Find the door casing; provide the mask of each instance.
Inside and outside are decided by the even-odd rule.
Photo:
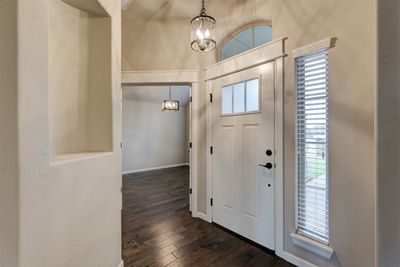
[[[275,106],[275,130],[274,134],[275,150],[275,236],[275,252],[279,255],[284,256],[283,241],[283,235],[284,231],[283,226],[283,168],[284,159],[283,132],[283,104],[284,72],[285,42],[287,38],[282,38],[253,49],[246,52],[210,66],[205,69],[205,78],[207,93],[212,94],[212,87],[210,81],[235,73],[262,65],[267,63],[274,62]],[[212,197],[212,156],[209,152],[207,155],[207,208],[205,220],[212,223],[212,207],[210,201]],[[211,101],[207,101],[206,111],[207,113],[207,148],[212,147],[212,105]]]

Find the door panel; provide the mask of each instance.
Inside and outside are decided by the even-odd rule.
[[[208,82],[212,89],[213,96],[212,113],[212,141],[213,149],[211,174],[212,178],[213,210],[213,221],[270,249],[274,250],[274,155],[266,156],[266,149],[274,150],[274,63],[268,63],[260,66],[233,74]],[[250,101],[245,97],[253,97],[258,94],[254,91],[255,81],[258,77],[260,111],[252,109],[246,113],[246,106],[258,107],[252,98],[252,105],[245,105]],[[222,97],[225,97],[225,106],[224,111],[231,110],[237,114],[222,114]],[[225,109],[230,100],[233,108]],[[223,96],[222,87],[229,88],[232,86],[232,90],[224,90]],[[268,161],[271,165],[269,169],[264,167]],[[252,79],[251,84],[247,82]]]
[[[244,125],[243,130],[243,163],[242,176],[245,178],[242,180],[243,196],[243,214],[249,216],[254,219],[257,219],[259,216],[259,193],[258,189],[260,185],[259,180],[258,170],[258,166],[253,163],[258,161],[258,135],[259,129],[258,125]]]
[[[214,216],[214,221],[222,225],[223,223],[229,229],[235,231],[239,231],[238,225],[235,219],[238,212],[238,208],[237,199],[235,199],[235,190],[237,181],[234,150],[235,150],[235,132],[234,125],[228,123],[226,124],[220,124],[219,127],[218,133],[215,138],[219,144],[219,153],[216,154],[218,164],[214,166],[214,172],[216,177],[214,181],[215,185],[215,194],[219,197],[213,200],[213,205],[219,207],[219,212]]]
[[[232,126],[222,126],[222,136],[225,136],[221,140],[221,158],[222,170],[226,174],[220,177],[222,178],[221,182],[222,188],[223,206],[228,209],[232,210],[234,205],[233,202],[234,191],[233,190],[233,182],[232,180],[234,176],[235,171],[234,170],[234,160],[233,156],[234,156],[233,152],[234,146],[234,130]]]

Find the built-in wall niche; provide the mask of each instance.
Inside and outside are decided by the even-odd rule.
[[[112,108],[111,29],[111,18],[96,0],[50,0],[49,17],[49,110],[50,147],[51,161],[59,161],[65,159],[78,158],[89,154],[112,151]]]

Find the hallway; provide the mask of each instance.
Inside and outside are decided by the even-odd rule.
[[[192,218],[188,210],[188,200],[189,167],[178,167],[167,169],[124,175],[123,180],[122,242],[122,253],[125,266],[267,266],[284,267],[292,265],[277,257],[267,253],[259,248],[252,245],[211,224],[198,219]]]

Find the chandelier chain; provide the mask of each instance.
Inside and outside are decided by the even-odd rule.
[[[202,8],[200,12],[200,15],[206,15],[205,2],[206,1],[202,0]]]

